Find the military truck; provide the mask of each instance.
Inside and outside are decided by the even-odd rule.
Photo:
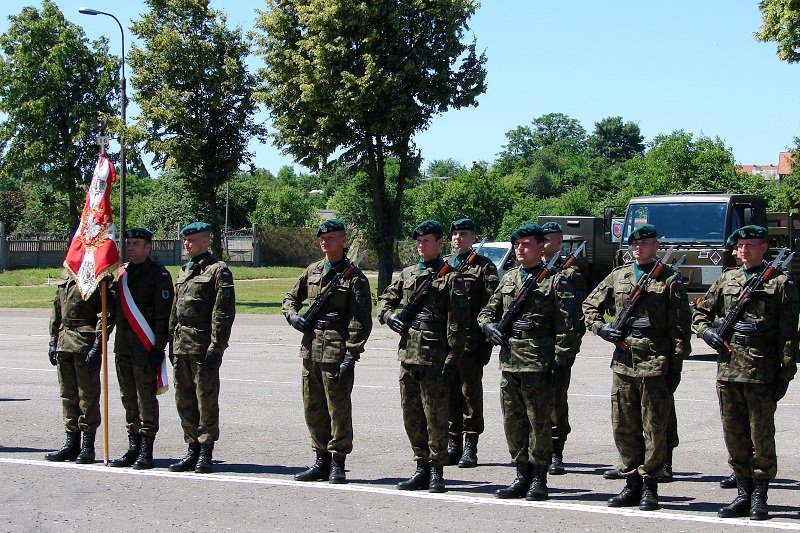
[[[691,191],[664,195],[635,197],[630,200],[623,218],[615,219],[614,207],[607,207],[604,214],[605,242],[620,242],[614,262],[615,266],[631,261],[632,256],[627,244],[628,235],[643,224],[652,224],[657,227],[662,250],[674,246],[675,250],[668,262],[673,263],[685,254],[687,259],[680,269],[691,298],[702,295],[726,268],[736,266],[736,260],[725,246],[726,238],[737,229],[746,225],[755,224],[767,227],[770,232],[772,250],[785,246],[796,250],[800,233],[800,221],[797,216],[779,213],[768,214],[766,202],[763,197],[756,195],[698,191]]]

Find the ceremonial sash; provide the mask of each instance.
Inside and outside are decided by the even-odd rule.
[[[149,352],[153,349],[155,342],[155,335],[152,329],[142,314],[131,294],[128,284],[128,274],[126,270],[127,263],[120,266],[118,279],[121,288],[120,295],[121,307],[129,325],[145,349]],[[169,387],[166,361],[166,357],[162,357],[161,363],[158,374],[157,385],[157,394],[161,394],[167,391]]]

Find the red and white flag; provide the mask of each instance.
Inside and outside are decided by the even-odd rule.
[[[119,260],[112,214],[110,195],[116,176],[114,166],[105,155],[100,155],[89,186],[78,229],[71,242],[63,265],[75,278],[84,300],[88,299],[97,287],[98,283],[106,273],[112,270]]]
[[[118,278],[119,290],[119,296],[122,309],[127,321],[144,348],[149,352],[153,349],[155,342],[155,335],[153,330],[141,312],[132,296],[128,283],[127,263],[120,266]],[[162,352],[162,357],[157,380],[157,394],[161,394],[167,391],[169,387],[166,359]]]

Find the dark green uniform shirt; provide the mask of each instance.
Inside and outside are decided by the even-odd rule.
[[[62,270],[57,286],[56,294],[54,299],[49,328],[51,338],[57,337],[57,352],[83,353],[91,347],[100,336],[102,331],[101,306],[101,290],[99,286],[91,295],[88,300],[84,301],[75,280],[66,270]],[[114,303],[113,298],[109,298],[107,305],[110,315],[107,321],[107,326],[109,334],[113,326],[113,313]]]
[[[460,269],[469,303],[470,314],[466,329],[465,353],[476,353],[485,339],[477,320],[478,315],[489,300],[499,284],[499,279],[497,269],[494,263],[485,256],[477,255],[471,264],[459,267],[469,254],[468,253],[454,258],[450,257],[446,260],[452,260],[456,268]]]

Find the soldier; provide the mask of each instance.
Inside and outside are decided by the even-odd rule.
[[[399,490],[417,490],[428,487],[429,492],[440,493],[446,491],[442,468],[448,459],[447,447],[448,433],[448,375],[456,371],[459,354],[463,352],[469,310],[465,284],[461,276],[451,271],[439,276],[445,265],[440,253],[443,243],[443,228],[439,222],[428,220],[419,224],[412,232],[412,238],[416,240],[419,262],[404,269],[379,298],[378,313],[379,321],[401,335],[398,354],[401,365],[399,380],[404,424],[416,461],[416,471],[409,479],[398,484]],[[403,315],[408,315],[407,309],[413,312],[406,324],[396,312],[402,302],[405,307]],[[420,287],[428,287],[426,292]]]
[[[48,354],[51,364],[57,367],[66,437],[65,444],[58,451],[46,454],[45,459],[49,461],[74,461],[80,464],[92,464],[95,460],[95,434],[100,422],[100,380],[99,375],[102,359],[102,326],[100,290],[95,290],[87,300],[83,299],[76,280],[64,268],[58,281],[49,327],[50,337]],[[109,318],[107,328],[110,333],[113,326],[113,313]]]
[[[484,430],[482,377],[483,367],[490,361],[492,345],[486,341],[477,322],[477,315],[488,301],[498,284],[499,280],[496,267],[492,261],[478,254],[469,264],[464,263],[469,257],[476,239],[476,226],[474,221],[468,218],[462,218],[451,223],[450,230],[453,255],[448,260],[461,271],[465,283],[471,311],[469,322],[466,328],[466,338],[464,350],[459,356],[456,371],[449,378],[449,422],[448,463],[463,468],[477,467],[477,447],[479,436]]]
[[[659,246],[656,228],[648,223],[631,232],[628,241],[635,261],[615,269],[589,295],[583,305],[586,326],[603,339],[616,345],[612,362],[613,378],[611,395],[612,403],[612,427],[620,461],[620,473],[626,480],[626,485],[620,494],[608,500],[608,505],[614,507],[639,505],[640,510],[658,510],[658,479],[662,474],[667,455],[667,429],[673,394],[680,381],[683,358],[690,353],[691,321],[687,293],[679,274],[665,267],[651,282],[637,303],[628,322],[620,330],[604,322],[604,315],[614,306],[619,313],[629,301],[629,297],[639,281],[656,266],[656,254]]]
[[[564,269],[563,265],[567,258],[561,255],[561,248],[563,241],[563,231],[561,225],[555,222],[548,222],[542,225],[544,240],[543,258],[545,263],[549,262],[555,254],[559,256],[553,268],[555,272],[561,272],[566,279],[572,286],[574,298],[566,299],[565,303],[569,305],[573,328],[569,334],[572,348],[567,358],[562,379],[556,384],[552,417],[552,442],[553,452],[548,472],[553,475],[567,474],[563,464],[563,451],[567,437],[571,430],[569,422],[568,393],[571,377],[571,370],[586,330],[583,321],[581,305],[586,296],[586,282],[580,270],[574,265]]]
[[[148,228],[128,228],[124,233],[128,263],[122,266],[117,281],[112,288],[117,304],[116,314],[115,361],[122,402],[125,411],[129,442],[129,448],[121,457],[108,463],[113,467],[132,467],[136,469],[149,469],[153,467],[153,444],[159,428],[159,407],[157,397],[158,377],[169,335],[169,323],[173,297],[172,279],[168,271],[150,258],[153,234]]]
[[[742,267],[725,271],[709,289],[700,304],[695,307],[693,321],[698,336],[719,353],[716,386],[726,447],[729,455],[729,463],[736,476],[738,494],[731,504],[720,509],[718,515],[724,518],[749,516],[752,521],[769,519],[767,502],[769,481],[775,478],[777,470],[774,415],[778,401],[784,396],[795,374],[798,343],[798,293],[794,280],[778,269],[773,276],[753,288],[752,297],[745,302],[736,316],[732,335],[723,337],[713,323],[715,318],[726,316],[750,282],[758,277],[767,268],[763,259],[769,248],[767,229],[761,226],[747,225],[733,233],[738,256],[742,261]]]
[[[541,261],[544,244],[542,228],[534,223],[520,227],[512,233],[510,238],[519,266],[507,271],[487,305],[479,312],[478,321],[486,337],[495,345],[500,345],[501,393],[505,433],[510,454],[516,466],[516,477],[510,485],[494,492],[498,498],[515,498],[525,496],[527,500],[548,500],[547,474],[552,455],[552,441],[551,422],[555,386],[563,377],[573,346],[570,334],[572,327],[571,304],[564,302],[575,298],[571,286],[560,273],[550,274],[533,287],[527,298],[521,303],[517,298],[523,285],[531,275],[535,280],[544,266]],[[520,310],[515,315],[510,338],[506,339],[498,324],[513,304]]]
[[[354,381],[354,367],[372,330],[372,304],[369,283],[364,275],[345,255],[346,236],[344,223],[336,218],[321,223],[317,232],[324,259],[309,265],[283,301],[283,312],[291,326],[303,333],[300,354],[303,359],[302,382],[304,413],[317,461],[306,470],[294,476],[297,481],[327,480],[336,484],[346,482],[345,467],[346,455],[352,451],[353,434],[351,397]],[[316,305],[321,295],[330,286],[331,293],[311,318],[297,314],[306,299],[311,307]]]
[[[180,270],[175,287],[175,296],[170,319],[171,349],[174,371],[175,399],[188,448],[187,454],[168,468],[173,472],[193,470],[197,473],[210,473],[212,469],[212,458],[215,441],[219,439],[219,371],[224,351],[227,347],[235,314],[235,299],[233,277],[226,264],[220,261],[209,252],[211,226],[203,222],[193,222],[180,231],[189,260]]]

